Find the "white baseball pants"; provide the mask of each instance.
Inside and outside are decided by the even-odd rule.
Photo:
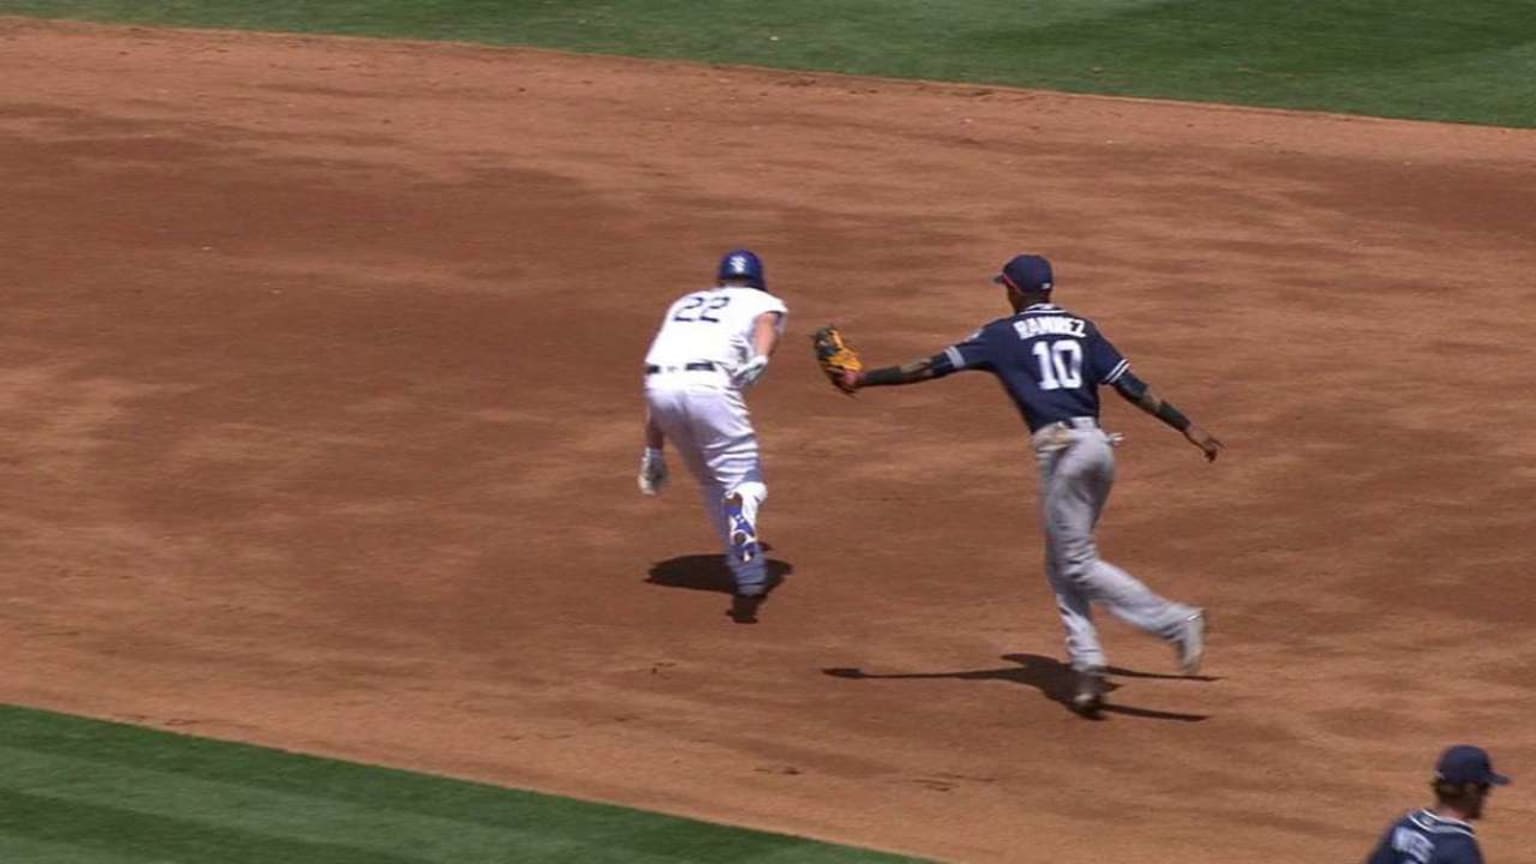
[[[706,512],[725,550],[738,592],[759,593],[768,581],[764,555],[743,566],[730,553],[729,529],[724,510],[725,497],[740,494],[744,517],[757,529],[759,508],[768,495],[761,471],[758,443],[743,396],[720,371],[679,371],[653,374],[646,377],[646,397],[651,415],[700,485]]]

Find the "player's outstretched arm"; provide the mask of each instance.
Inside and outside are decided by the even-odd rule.
[[[1224,446],[1221,442],[1160,397],[1151,387],[1127,370],[1113,385],[1119,394],[1128,401],[1180,432],[1193,444],[1203,452],[1207,461],[1214,461]]]
[[[950,356],[955,350],[905,364],[866,371],[862,359],[835,325],[828,325],[819,329],[811,338],[819,366],[834,386],[850,396],[859,389],[875,386],[895,386],[917,383],[946,375],[956,370],[955,362]]]
[[[899,386],[917,383],[938,377],[935,368],[935,358],[930,357],[918,360],[899,366],[893,366],[865,371],[845,373],[846,389],[851,391],[866,387],[883,386]]]

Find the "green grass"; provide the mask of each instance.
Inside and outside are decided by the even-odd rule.
[[[1536,0],[990,0],[427,0],[0,0],[0,13],[150,24],[322,32],[534,45],[571,50],[1135,95],[1536,127]]]
[[[0,860],[10,864],[138,862],[205,864],[440,864],[543,862],[654,864],[689,862],[748,862],[770,864],[911,860],[780,835],[736,829],[620,808],[190,737],[0,705]]]

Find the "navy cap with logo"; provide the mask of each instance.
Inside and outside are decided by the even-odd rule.
[[[1504,785],[1510,783],[1510,778],[1493,771],[1489,754],[1481,748],[1470,745],[1458,745],[1448,748],[1441,756],[1436,767],[1436,780],[1457,785],[1471,783],[1475,784]]]
[[[1045,257],[1031,254],[1020,254],[1009,260],[1004,266],[1001,273],[992,280],[999,284],[1005,284],[1021,291],[1032,290],[1051,291],[1053,286],[1053,275],[1050,263]]]

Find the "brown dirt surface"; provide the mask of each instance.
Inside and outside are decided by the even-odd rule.
[[[1491,861],[1516,861],[1536,847],[1532,503],[1536,496],[1532,342],[1536,302],[1536,133],[441,45],[43,24],[0,20],[1,530],[5,545],[1,699],[958,860],[1059,862],[1355,860],[1399,811],[1422,804],[1434,753],[1458,739],[1487,744],[1518,782],[1495,797],[1482,834]],[[1006,311],[989,275],[1022,248],[1055,258],[1061,302],[1096,319],[1150,380],[1231,446],[1213,467],[1173,434],[1111,400],[1107,420],[1130,435],[1101,539],[1108,556],[1164,592],[1214,611],[1209,680],[1177,680],[1166,647],[1109,623],[1118,711],[1088,723],[1063,708],[1060,627],[1040,571],[1032,459],[1013,411],[985,375],[843,399],[816,376],[805,335],[834,318],[876,364],[922,357]],[[763,527],[788,578],[755,627],[731,624],[707,527],[690,488],[650,501],[633,488],[641,442],[639,361],[665,302],[708,281],[716,255],[739,242],[757,247],[792,311],[790,339],[753,402],[772,489]]]

